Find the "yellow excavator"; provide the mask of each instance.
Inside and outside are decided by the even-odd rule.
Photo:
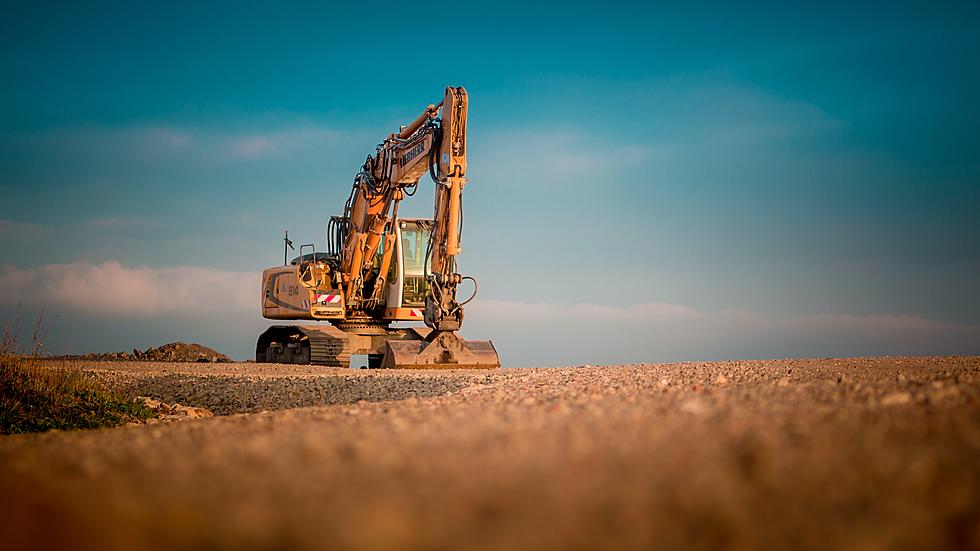
[[[464,305],[474,298],[478,288],[475,278],[457,273],[462,225],[462,191],[466,184],[466,123],[469,99],[463,87],[447,87],[442,102],[427,107],[414,121],[387,137],[367,159],[356,176],[342,216],[331,217],[327,226],[327,251],[317,251],[314,244],[303,245],[290,263],[264,270],[262,282],[262,315],[273,320],[323,320],[329,324],[307,325],[273,325],[258,337],[255,361],[349,367],[351,354],[367,355],[369,368],[500,368],[498,355],[491,341],[465,341],[456,334],[463,321]],[[428,172],[435,185],[435,206],[433,219],[399,218],[399,203],[417,192],[420,178]],[[457,288],[472,287],[472,294],[463,302],[457,301]],[[424,322],[425,327],[391,327],[392,322]],[[284,248],[293,246],[287,231]]]

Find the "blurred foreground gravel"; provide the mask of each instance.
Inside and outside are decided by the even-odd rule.
[[[84,363],[91,375],[124,392],[231,414],[214,418],[95,431],[0,437],[0,526],[5,548],[135,549],[256,548],[348,549],[839,548],[980,549],[980,357],[942,357],[755,361],[486,371],[366,371],[242,364]]]

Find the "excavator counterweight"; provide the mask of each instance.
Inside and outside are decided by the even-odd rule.
[[[447,87],[442,102],[427,107],[412,122],[388,136],[366,160],[356,176],[342,216],[331,217],[327,229],[327,251],[318,253],[314,244],[301,245],[298,257],[287,265],[263,271],[262,312],[266,319],[324,321],[330,325],[306,326],[280,325],[271,327],[257,339],[256,362],[301,363],[346,367],[352,354],[367,354],[369,367],[406,368],[500,368],[499,357],[491,341],[465,341],[456,334],[463,321],[463,307],[476,296],[476,278],[458,273],[457,257],[461,250],[462,193],[466,183],[466,130],[468,98],[465,88]],[[436,188],[432,219],[398,217],[399,202],[417,192],[420,178],[428,172]],[[462,302],[457,300],[457,288],[469,279],[474,293]],[[391,327],[392,322],[423,322],[426,327]],[[292,246],[287,232],[285,246]]]

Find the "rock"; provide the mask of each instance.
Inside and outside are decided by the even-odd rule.
[[[702,400],[693,398],[684,401],[680,407],[680,412],[696,415],[701,415],[707,412],[707,407]]]
[[[929,393],[929,400],[932,402],[937,403],[947,399],[957,397],[959,392],[956,386],[949,386],[935,387],[935,384],[934,387]]]
[[[209,410],[205,408],[195,407],[182,405],[178,403],[171,405],[164,402],[147,397],[137,397],[136,401],[157,412],[157,420],[175,420],[212,417],[213,413]]]
[[[171,411],[170,416],[189,418],[197,418],[212,417],[213,413],[209,410],[204,408],[200,408],[175,404]]]
[[[148,397],[140,396],[136,398],[137,402],[152,410],[158,410],[161,408],[162,402],[150,398]]]

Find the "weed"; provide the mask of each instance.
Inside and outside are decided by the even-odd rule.
[[[44,325],[44,309],[41,309],[36,319],[32,336],[32,341],[30,355],[34,357],[37,357],[41,355],[45,345],[43,343],[51,327],[51,323]]]
[[[17,354],[20,328],[20,306],[18,306],[15,318],[12,323],[4,319],[3,325],[2,338],[0,338],[0,356],[4,356]]]
[[[148,419],[156,415],[152,410],[105,389],[96,382],[85,377],[79,369],[60,368],[42,365],[37,359],[2,355],[0,359],[0,432],[5,433],[39,432],[53,429],[68,430],[117,426],[128,422]]]
[[[2,332],[0,336],[0,356],[15,355],[29,355],[35,357],[45,355],[45,349],[44,340],[53,323],[45,324],[44,319],[45,312],[42,307],[35,320],[30,347],[27,351],[20,350],[21,308],[19,304],[13,322],[5,320],[3,323]]]

